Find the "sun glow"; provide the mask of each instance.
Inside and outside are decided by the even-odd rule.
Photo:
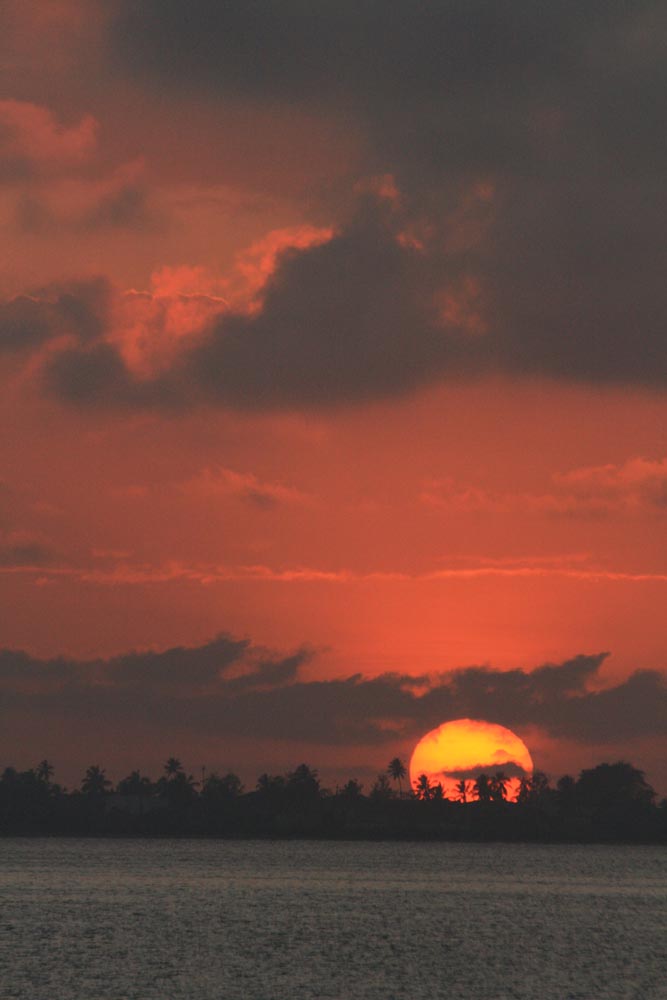
[[[416,746],[410,762],[410,780],[413,787],[422,774],[426,774],[431,785],[442,784],[444,794],[449,798],[460,798],[459,782],[466,781],[466,797],[473,798],[473,783],[478,774],[485,773],[489,778],[501,771],[507,779],[507,799],[514,800],[518,792],[521,776],[533,774],[533,763],[529,751],[521,739],[510,730],[502,726],[481,720],[459,719],[444,723],[424,736]]]

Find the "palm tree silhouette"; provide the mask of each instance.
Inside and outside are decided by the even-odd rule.
[[[424,772],[418,776],[415,786],[417,797],[423,800],[429,800],[432,796],[433,790],[428,777]]]
[[[391,798],[394,794],[389,782],[385,773],[379,773],[370,790],[370,799],[377,801],[385,801]]]
[[[48,785],[54,773],[54,768],[47,759],[43,759],[36,767],[36,774],[39,780]]]
[[[531,795],[531,784],[530,777],[524,774],[520,779],[519,788],[517,794],[517,803],[524,804],[530,801]]]
[[[138,770],[133,770],[130,775],[118,782],[116,789],[116,793],[123,796],[136,796],[138,802],[139,814],[144,816],[146,799],[150,797],[153,791],[153,784],[149,777],[141,775]]]
[[[402,779],[406,776],[407,772],[404,762],[400,758],[396,757],[389,762],[387,771],[394,781],[398,781],[399,791],[399,797],[402,797]]]
[[[120,781],[117,786],[116,790],[119,794],[126,795],[145,795],[149,794],[152,788],[152,781],[146,776],[142,776],[138,770],[133,770],[130,775]]]
[[[362,795],[363,786],[357,779],[349,779],[340,791],[339,794],[346,799],[359,799]]]
[[[81,789],[84,794],[91,796],[99,796],[105,794],[106,790],[111,786],[111,782],[106,776],[105,770],[96,765],[92,765],[86,771],[81,785]]]
[[[484,802],[490,801],[491,797],[491,790],[489,778],[486,774],[479,774],[474,783],[474,792],[479,801]]]
[[[505,800],[507,796],[507,784],[509,780],[507,776],[502,771],[498,771],[490,780],[489,785],[490,798],[495,802],[501,802]]]
[[[183,770],[180,760],[174,757],[170,757],[164,765],[164,770],[168,779],[174,778],[177,774]]]
[[[456,783],[456,792],[461,803],[466,804],[467,802],[468,784],[465,779],[462,779]]]
[[[318,771],[303,763],[287,774],[286,791],[289,799],[294,802],[313,802],[319,798],[321,793]]]

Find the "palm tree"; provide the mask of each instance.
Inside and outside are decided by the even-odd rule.
[[[577,789],[575,779],[569,775],[564,775],[557,781],[557,797],[561,810],[567,810],[572,809],[576,800]]]
[[[362,795],[362,785],[357,779],[349,779],[340,791],[341,796],[347,799],[359,799]]]
[[[464,779],[462,779],[456,783],[456,792],[459,798],[459,801],[463,804],[467,804],[468,782]]]
[[[550,790],[549,785],[549,778],[543,771],[535,770],[530,779],[530,794],[531,800],[538,801],[544,800]]]
[[[370,798],[376,801],[385,801],[391,799],[394,794],[387,777],[385,773],[380,773],[371,787],[370,794]]]
[[[107,789],[111,786],[111,782],[106,776],[105,770],[100,768],[99,765],[92,765],[86,770],[81,787],[83,793],[92,796],[99,796],[104,795]]]
[[[524,804],[531,800],[531,782],[530,777],[524,774],[520,780],[517,796],[517,803]]]
[[[535,770],[532,775],[523,775],[520,780],[519,790],[517,796],[517,802],[522,804],[529,803],[536,803],[545,799],[550,791],[548,776],[541,771]]]
[[[171,807],[182,808],[190,804],[194,799],[196,795],[196,783],[192,775],[187,775],[185,771],[180,767],[172,772],[172,776],[168,780],[160,779],[164,783],[160,789],[165,795]]]
[[[474,788],[475,794],[479,801],[484,802],[490,801],[491,797],[491,790],[489,778],[486,774],[479,774],[474,783]]]
[[[138,770],[133,770],[130,775],[118,782],[116,790],[118,794],[125,795],[139,795],[143,796],[149,794],[152,788],[152,781],[146,776],[142,776]]]
[[[284,792],[286,785],[286,779],[281,775],[271,775],[265,772],[258,777],[256,785],[256,789],[263,797],[280,797]]]
[[[507,796],[507,783],[509,779],[502,771],[498,771],[490,780],[489,785],[490,797],[495,802],[503,802]]]
[[[290,801],[302,803],[313,802],[320,798],[321,792],[318,771],[303,763],[287,774],[286,792]]]
[[[237,798],[243,793],[243,785],[239,777],[231,771],[222,777],[213,771],[205,780],[202,784],[202,795],[204,799],[213,800],[229,800]]]
[[[174,757],[170,757],[164,765],[164,770],[168,779],[173,779],[177,774],[183,770],[180,760]]]
[[[398,781],[399,791],[399,797],[402,797],[402,779],[406,776],[407,772],[404,762],[400,758],[396,757],[389,762],[387,771],[394,781]]]
[[[419,775],[415,784],[415,789],[417,797],[423,800],[429,800],[432,796],[433,790],[428,777],[425,773]]]
[[[48,785],[54,773],[54,768],[47,759],[43,759],[36,767],[36,774],[39,780]]]

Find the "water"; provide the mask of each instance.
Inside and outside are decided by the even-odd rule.
[[[667,850],[649,847],[293,842],[16,840],[0,840],[0,1000],[390,1000],[553,1000],[660,1000],[667,997]]]

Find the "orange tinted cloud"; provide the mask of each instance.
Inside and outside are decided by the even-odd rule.
[[[598,505],[604,509],[640,510],[644,509],[667,510],[667,458],[655,460],[640,457],[629,459],[621,465],[610,464],[580,468],[555,476],[555,481],[564,492],[569,492],[573,499],[584,505]]]
[[[509,512],[514,511],[535,512],[539,511],[560,515],[600,516],[613,514],[651,511],[658,512],[667,508],[667,459],[632,458],[621,464],[578,468],[552,475],[553,492],[540,494],[534,493],[492,492],[482,487],[460,483],[450,477],[425,483],[419,495],[420,501],[427,506],[465,511]]]
[[[302,491],[282,483],[262,480],[253,473],[243,473],[224,467],[204,468],[197,476],[181,485],[183,492],[192,497],[236,497],[263,509],[267,509],[283,503],[302,503],[310,501],[310,497]]]
[[[318,227],[306,225],[274,230],[238,254],[233,274],[229,278],[227,284],[228,294],[236,309],[254,312],[260,308],[258,297],[270,276],[275,272],[279,256],[289,250],[302,250],[317,246],[330,240],[334,234],[332,227]]]
[[[26,171],[31,170],[48,171],[79,166],[89,160],[96,148],[98,128],[98,123],[92,115],[85,115],[74,125],[63,125],[49,109],[26,101],[2,100],[0,104],[0,156],[4,162],[4,170]]]

